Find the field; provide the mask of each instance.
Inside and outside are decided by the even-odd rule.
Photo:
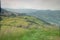
[[[34,17],[28,16],[20,16],[16,17],[2,17],[3,19],[1,22],[0,20],[1,24],[0,22],[1,26],[0,35],[0,40],[60,40],[60,33],[59,28],[56,27],[52,25],[48,25],[43,22],[40,20]]]

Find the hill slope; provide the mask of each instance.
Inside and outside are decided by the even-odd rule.
[[[60,35],[59,32],[59,28],[58,30],[55,26],[51,26],[46,24],[42,21],[34,17],[30,16],[19,16],[15,17],[4,17],[4,18],[1,22],[2,26],[1,27],[0,40],[10,40],[8,39],[13,40],[60,40],[59,35]]]
[[[3,18],[1,22],[0,20],[1,27],[0,34],[0,40],[60,40],[60,37],[59,39],[60,35],[59,32],[59,28],[58,28],[54,26],[49,24],[49,26],[47,22],[46,24],[46,22],[39,19],[33,16],[29,16],[23,15],[25,16],[18,16],[10,17],[12,16],[7,17],[9,16],[1,17]],[[9,13],[10,12],[6,13],[9,14]]]
[[[13,12],[21,13],[25,13],[31,16],[34,16],[47,22],[51,24],[58,25],[60,25],[60,10],[41,10],[29,9],[7,9],[9,8],[5,9]]]

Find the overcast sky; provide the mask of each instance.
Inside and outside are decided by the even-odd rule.
[[[3,8],[7,8],[20,9],[41,9],[39,10],[43,9],[45,10],[46,9],[56,10],[60,10],[60,0],[1,0],[1,7]]]

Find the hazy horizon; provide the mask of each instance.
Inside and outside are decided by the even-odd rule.
[[[1,7],[3,8],[16,9],[31,9],[44,10],[60,10],[60,0],[1,0]]]

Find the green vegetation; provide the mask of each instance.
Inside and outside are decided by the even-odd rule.
[[[58,28],[51,25],[48,25],[46,24],[42,21],[37,18],[30,16],[19,16],[15,17],[2,17],[3,19],[1,22],[0,20],[1,24],[0,22],[1,26],[0,35],[0,40],[60,40],[59,28],[58,30]]]

